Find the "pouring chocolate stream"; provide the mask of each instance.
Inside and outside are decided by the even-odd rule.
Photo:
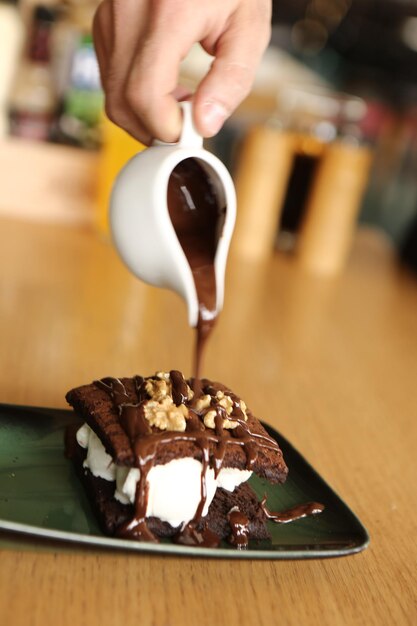
[[[200,379],[204,350],[217,318],[216,300],[217,296],[215,268],[214,264],[217,247],[224,223],[226,208],[220,201],[213,182],[197,159],[190,158],[179,163],[172,172],[168,184],[168,210],[174,229],[191,269],[196,289],[198,301],[198,319],[193,368],[195,381]]]
[[[143,412],[144,393],[141,379],[136,379],[137,405],[129,403],[121,381],[113,378],[103,379],[95,383],[108,392],[118,410],[121,424],[128,435],[135,453],[136,465],[140,470],[140,479],[137,485],[134,517],[118,531],[121,536],[155,540],[146,523],[146,508],[148,497],[147,475],[153,465],[157,447],[173,440],[186,440],[194,442],[201,449],[201,498],[193,520],[181,529],[176,541],[188,544],[215,545],[217,539],[196,529],[206,503],[206,475],[208,467],[212,467],[217,475],[221,468],[226,448],[236,446],[244,448],[247,469],[251,469],[256,460],[259,448],[276,449],[277,443],[269,437],[260,437],[248,429],[238,399],[230,394],[233,405],[233,418],[237,425],[233,432],[226,432],[224,426],[227,420],[224,410],[216,400],[217,388],[208,389],[200,378],[205,348],[222,305],[224,268],[234,220],[235,202],[233,184],[223,165],[201,148],[202,140],[193,128],[190,103],[182,103],[184,115],[184,129],[177,148],[165,146],[161,149],[155,146],[141,154],[125,173],[114,196],[112,226],[115,242],[126,263],[137,276],[153,284],[172,287],[187,300],[190,322],[194,327],[196,318],[195,297],[188,275],[190,269],[194,283],[198,306],[198,313],[193,367],[194,377],[190,382],[194,392],[194,402],[187,399],[187,383],[179,372],[171,371],[170,378],[175,405],[188,404],[189,416],[185,432],[164,432],[151,434]],[[191,153],[172,165],[166,184],[165,209],[162,200],[152,206],[155,196],[149,195],[151,202],[138,204],[136,167],[143,179],[144,189],[164,188],[164,183],[156,184],[164,162],[174,157],[175,150],[180,147],[184,152],[189,143],[192,148]],[[243,548],[247,543],[247,519],[236,511],[230,517],[233,544]],[[166,214],[166,205],[174,232],[189,265],[187,272],[174,245],[157,245],[168,242],[161,237],[168,230],[160,227]],[[216,412],[213,428],[205,428],[202,414],[195,404],[204,393],[211,397],[211,406]],[[143,236],[138,247],[130,233],[143,233],[143,223],[148,223],[154,238]],[[264,512],[269,518],[278,521],[279,514],[267,512],[265,506]],[[216,284],[216,266],[219,270],[220,282]],[[139,263],[138,249],[146,262]],[[223,187],[223,194],[216,187],[216,181]],[[181,277],[182,287],[172,278]],[[147,171],[150,180],[144,179]]]

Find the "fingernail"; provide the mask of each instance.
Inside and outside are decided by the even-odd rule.
[[[221,104],[212,102],[208,102],[203,105],[202,110],[202,121],[205,130],[205,134],[210,136],[215,135],[219,131],[222,126],[228,115],[226,110]]]

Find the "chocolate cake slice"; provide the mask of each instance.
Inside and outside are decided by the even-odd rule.
[[[155,541],[163,537],[173,537],[176,542],[197,545],[217,545],[220,539],[228,539],[239,547],[245,546],[249,538],[268,538],[265,513],[247,482],[253,472],[273,483],[284,483],[288,471],[277,442],[271,438],[243,401],[224,385],[207,380],[186,380],[180,372],[173,370],[145,378],[138,376],[131,378],[105,378],[72,390],[65,397],[85,423],[81,428],[67,435],[78,443],[69,446],[73,460],[92,500],[103,531],[107,534],[133,539]]]

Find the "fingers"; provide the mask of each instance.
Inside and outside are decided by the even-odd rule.
[[[106,82],[110,57],[112,52],[114,35],[113,30],[111,3],[107,0],[101,3],[96,12],[93,21],[93,40],[99,66],[101,82],[104,89],[106,89]]]
[[[145,1],[139,5],[137,0],[125,0],[121,2],[106,0],[97,10],[93,26],[93,32],[102,81],[105,92],[105,108],[109,118],[143,143],[149,144],[154,137],[169,142],[177,141],[182,123],[178,101],[190,96],[190,90],[177,85],[179,67],[183,54],[184,47],[188,46],[189,37],[182,25],[182,32],[177,31],[184,22],[172,16],[172,3],[160,3],[157,13],[152,13],[150,4]]]
[[[225,121],[248,94],[252,86],[257,68],[270,37],[270,18],[261,13],[254,22],[249,15],[236,15],[230,26],[220,37],[215,46],[215,59],[206,77],[202,80],[194,97],[194,116],[197,129],[204,137],[211,137],[219,131]]]
[[[142,35],[144,20],[137,17],[137,0],[124,0],[120,5],[110,0],[106,0],[99,5],[93,23],[93,37],[99,65],[102,84],[105,92],[105,108],[108,118],[144,144],[149,144],[152,138],[148,130],[137,115],[130,107],[126,99],[125,88],[131,62],[138,40]]]
[[[203,136],[208,137],[217,133],[224,121],[240,103],[250,90],[258,63],[269,40],[271,0],[214,0],[209,3],[197,4],[191,0],[104,0],[98,8],[93,25],[94,38],[106,100],[106,112],[110,119],[147,145],[154,137],[170,143],[178,140],[182,123],[178,101],[190,94],[178,86],[179,65],[193,44],[199,41],[208,52],[216,56],[210,70],[200,84],[194,97],[194,114],[196,126]]]
[[[126,86],[126,98],[130,107],[137,114],[152,136],[167,142],[176,142],[180,134],[182,123],[181,113],[177,101],[190,93],[177,85],[180,62],[192,44],[187,34],[174,29],[163,30],[154,26],[148,33],[143,45],[139,48],[131,67],[129,76]]]
[[[176,62],[167,63],[147,62],[148,57],[146,54],[133,69],[130,75],[126,91],[126,99],[131,108],[142,121],[152,136],[167,142],[174,142],[178,139],[181,128],[181,115],[175,95],[176,86],[172,83],[177,80]],[[154,76],[152,72],[153,68],[157,69]],[[175,77],[173,82],[172,75]]]

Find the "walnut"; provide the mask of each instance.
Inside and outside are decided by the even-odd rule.
[[[208,428],[214,429],[215,427],[215,423],[216,411],[214,410],[209,410],[204,416],[204,425]]]
[[[145,390],[150,398],[160,401],[168,396],[172,396],[172,386],[170,374],[169,372],[161,372],[156,372],[155,377],[145,380]],[[187,400],[191,400],[195,394],[187,383]]]
[[[156,378],[164,380],[168,382],[169,380],[170,382],[170,376],[169,372],[158,371],[160,372],[156,372],[155,376]]]
[[[198,398],[195,404],[195,411],[200,412],[209,407],[211,402],[211,396],[208,394],[204,395],[203,395]]]
[[[164,379],[158,379],[149,379],[145,381],[145,390],[148,395],[152,400],[161,401],[170,395],[171,391],[171,387],[170,382]]]
[[[194,396],[194,392],[188,384],[187,385],[187,397],[188,401],[192,400]]]
[[[216,410],[212,409],[205,414],[203,419],[204,425],[208,428],[215,429],[215,424]],[[238,426],[238,422],[234,420],[224,419],[222,424],[224,429],[233,429]]]
[[[172,387],[170,373],[160,371],[156,373],[154,378],[147,379],[145,382],[145,389],[150,399],[144,403],[145,418],[149,421],[150,425],[162,430],[177,431],[185,431],[186,427],[186,420],[189,414],[188,409],[184,404],[176,406],[172,398]],[[188,387],[188,396],[192,395],[192,390]]]
[[[221,391],[216,392],[216,399],[219,399],[219,404],[225,408],[228,416],[232,413],[234,404],[232,398],[228,395]],[[248,418],[247,415],[247,408],[246,404],[243,400],[239,400],[237,406],[242,410],[243,417],[246,422]]]
[[[145,402],[144,405],[145,418],[149,421],[150,425],[156,427],[161,430],[176,431],[184,432],[186,428],[186,419],[188,416],[188,408],[183,404],[176,406],[171,397],[167,396],[160,400],[151,399]]]
[[[217,400],[217,404],[224,408],[227,416],[231,416],[234,405],[232,398],[230,396],[219,390],[216,394],[215,399]],[[204,416],[203,420],[206,427],[214,429],[215,425],[216,409],[210,409]],[[229,419],[225,418],[222,424],[224,429],[235,429],[238,425],[238,421],[232,417]],[[247,420],[246,405],[243,401],[240,401],[240,405],[245,421]],[[206,399],[206,396],[201,397]],[[204,405],[202,408],[206,408]]]
[[[218,404],[223,407],[226,411],[227,415],[231,414],[233,410],[233,402],[230,396],[225,395],[223,391],[218,391],[216,394],[216,399],[218,400]]]

